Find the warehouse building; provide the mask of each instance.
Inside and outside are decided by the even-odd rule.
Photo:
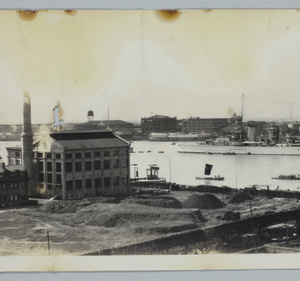
[[[122,139],[116,136],[109,130],[104,130],[100,131],[64,131],[43,136],[33,143],[33,157],[34,167],[33,178],[35,189],[35,193],[47,198],[57,195],[65,199],[72,199],[105,195],[114,195],[129,192],[130,185],[129,164],[129,144]],[[17,159],[12,159],[13,155],[18,155],[19,147],[15,152],[9,147],[8,162],[12,163],[17,161]]]

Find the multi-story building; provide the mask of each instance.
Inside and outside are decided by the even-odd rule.
[[[25,168],[21,165],[7,166],[2,162],[0,164],[0,203],[3,205],[12,205],[19,204],[22,202],[26,202],[28,198],[27,193],[28,195],[28,181],[29,179]]]
[[[184,120],[183,125],[184,131],[188,133],[208,134],[219,133],[221,132],[222,128],[223,128],[228,125],[228,119],[226,118],[201,118],[197,117],[195,118],[191,118]]]
[[[21,165],[22,163],[22,150],[21,146],[17,147],[6,147],[7,152],[8,156],[8,165]]]
[[[34,164],[33,169],[33,178],[35,193],[47,198],[59,195],[64,199],[72,199],[103,195],[117,194],[129,192],[130,186],[129,159],[129,145],[127,142],[113,134],[110,130],[104,130],[100,131],[64,131],[45,135],[33,143],[33,160]],[[16,152],[20,152],[20,148],[13,149],[9,147],[8,154],[8,162],[12,163],[17,161]]]
[[[175,117],[171,117],[160,115],[155,115],[150,117],[141,119],[141,128],[142,134],[148,134],[152,132],[162,133],[171,132],[176,132],[177,130],[177,118]]]

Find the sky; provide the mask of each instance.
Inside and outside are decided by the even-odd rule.
[[[183,10],[168,12],[149,10],[82,10],[74,11],[52,10],[29,13],[5,10],[0,11],[0,96],[0,121],[5,124],[22,123],[22,97],[24,92],[30,93],[32,105],[32,123],[48,123],[52,121],[52,110],[59,103],[62,109],[64,122],[87,122],[87,110],[94,110],[95,120],[103,120],[108,118],[135,122],[139,122],[141,118],[157,114],[180,118],[198,117],[203,118],[230,118],[234,112],[240,114],[243,107],[244,120],[284,120],[300,121],[300,11],[295,9],[289,10]]]

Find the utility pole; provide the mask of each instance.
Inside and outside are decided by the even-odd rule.
[[[252,205],[250,201],[250,208],[251,218],[252,230],[254,237],[255,252],[256,253],[257,253],[257,249],[256,238],[256,234],[254,228],[253,216],[252,209]]]
[[[50,257],[50,240],[49,231],[47,231],[48,247],[48,253]]]

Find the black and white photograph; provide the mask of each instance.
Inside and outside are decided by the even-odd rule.
[[[164,264],[163,260],[172,257],[184,268],[182,261],[186,260],[188,269],[251,268],[251,260],[260,268],[265,266],[256,256],[278,259],[283,253],[288,257],[300,254],[300,55],[300,9],[255,9],[104,10],[0,10],[0,80],[1,92],[0,117],[0,258],[13,257],[58,260],[67,257],[79,257],[82,262],[76,269],[85,270],[85,261],[96,258],[110,263],[107,269],[119,268],[118,262],[148,258],[160,262],[163,269],[170,269],[170,260]],[[236,261],[247,259],[247,264],[242,265],[228,262],[232,257]],[[47,270],[63,269],[53,263]]]

